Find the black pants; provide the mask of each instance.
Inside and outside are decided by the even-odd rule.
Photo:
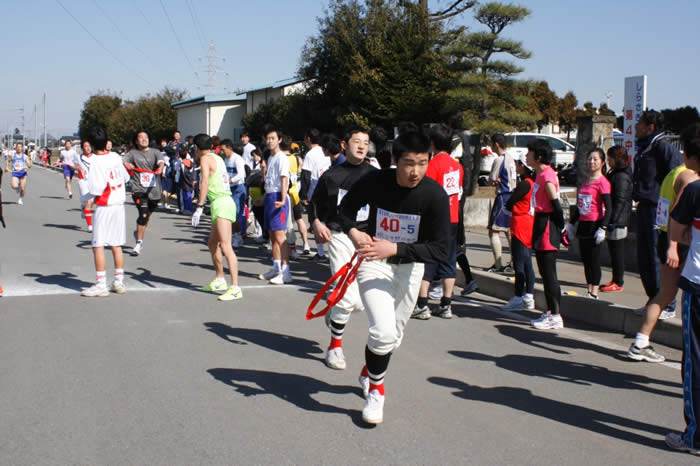
[[[618,240],[607,240],[608,247],[612,265],[612,281],[618,285],[623,287],[624,279],[625,249],[625,239]]]
[[[600,285],[601,275],[600,256],[601,244],[596,244],[594,238],[578,238],[579,242],[581,256],[583,261],[586,283],[592,285],[596,286]]]
[[[513,265],[515,272],[515,295],[521,297],[526,293],[533,294],[535,277],[531,258],[530,249],[525,246],[515,235],[511,235],[511,253]]]
[[[561,290],[557,276],[556,265],[556,260],[558,251],[536,251],[536,258],[540,276],[542,277],[545,297],[547,302],[547,307],[550,312],[555,315],[560,313]]]
[[[260,225],[262,231],[262,235],[263,239],[268,240],[269,238],[269,233],[264,227],[264,206],[257,206],[253,205],[253,212],[256,220]]]

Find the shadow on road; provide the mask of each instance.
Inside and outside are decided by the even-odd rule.
[[[136,270],[141,271],[138,273],[127,271],[124,273],[132,279],[152,288],[157,288],[156,284],[162,284],[193,291],[201,291],[192,284],[192,283],[167,277],[155,275],[149,270],[139,266]]]
[[[317,342],[289,335],[280,334],[259,329],[239,328],[234,328],[222,323],[216,322],[205,322],[206,330],[225,340],[235,344],[245,345],[251,343],[296,358],[323,361],[323,357],[318,357],[313,355],[324,353]]]
[[[77,275],[67,272],[62,272],[61,274],[45,275],[34,273],[27,273],[23,276],[34,278],[38,283],[51,285],[55,285],[72,290],[80,291],[84,288],[89,287],[94,284],[78,279]]]
[[[597,385],[626,390],[638,390],[663,396],[682,398],[681,393],[677,393],[652,387],[650,385],[659,385],[681,389],[681,384],[647,377],[643,375],[614,371],[602,366],[581,363],[573,361],[564,361],[550,358],[521,355],[509,355],[498,357],[473,352],[461,351],[449,351],[448,353],[458,357],[471,360],[493,362],[498,367],[513,372],[529,376],[546,378],[586,386]]]
[[[52,199],[65,200],[69,200],[64,196],[47,196],[43,195],[39,197],[43,199]]]
[[[629,419],[616,415],[535,395],[530,390],[513,387],[480,387],[452,379],[440,377],[428,377],[428,381],[434,384],[456,390],[451,393],[457,397],[469,400],[478,401],[500,405],[593,432],[645,446],[666,450],[665,443],[661,439],[670,429],[666,427],[646,423]],[[640,435],[628,430],[644,431],[654,435],[654,437]]]
[[[618,359],[622,360],[623,352],[579,340],[564,337],[554,332],[545,332],[527,327],[508,325],[496,325],[495,328],[503,335],[510,337],[519,342],[558,354],[570,354],[570,352],[562,348],[585,350],[603,354]]]
[[[69,230],[78,231],[82,231],[82,227],[74,224],[70,225],[68,224],[43,224],[43,226],[49,228],[53,228]]]
[[[362,393],[360,387],[344,386],[335,386],[319,380],[304,375],[254,370],[240,369],[214,368],[207,371],[215,379],[234,388],[237,392],[247,397],[261,395],[273,395],[302,409],[307,411],[344,414],[349,416],[357,426],[369,428],[373,427],[362,422],[360,410],[350,410],[316,401],[311,395],[319,393],[326,393],[342,395],[347,394],[356,394],[362,398]]]

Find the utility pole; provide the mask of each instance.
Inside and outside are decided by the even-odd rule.
[[[44,92],[43,97],[43,104],[44,108],[43,115],[43,119],[44,141],[44,147],[47,147],[47,129],[46,125],[47,109],[47,103],[46,92]]]
[[[217,56],[213,40],[211,39],[207,55],[199,58],[200,63],[205,58],[207,62],[207,67],[203,70],[207,75],[207,83],[204,87],[206,94],[214,93],[217,89],[217,74],[224,73],[227,77],[229,73],[218,67],[217,62],[219,61],[225,62],[226,58]],[[197,77],[198,73],[196,73]]]

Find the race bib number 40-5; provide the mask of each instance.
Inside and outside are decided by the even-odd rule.
[[[420,215],[398,214],[378,208],[376,220],[376,237],[378,238],[397,243],[415,243],[418,238],[418,232],[420,224]]]
[[[144,172],[140,173],[139,174],[140,183],[143,188],[147,188],[154,187],[156,182],[155,177],[153,173],[142,173]]]

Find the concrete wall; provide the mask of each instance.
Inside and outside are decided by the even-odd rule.
[[[221,138],[234,138],[234,130],[242,128],[242,118],[245,112],[245,102],[233,104],[229,103],[211,104],[210,108],[210,123],[208,131],[211,136],[215,135]]]
[[[177,109],[177,129],[182,133],[183,138],[188,135],[194,135],[206,131],[206,104],[203,103],[199,104],[183,107]]]

